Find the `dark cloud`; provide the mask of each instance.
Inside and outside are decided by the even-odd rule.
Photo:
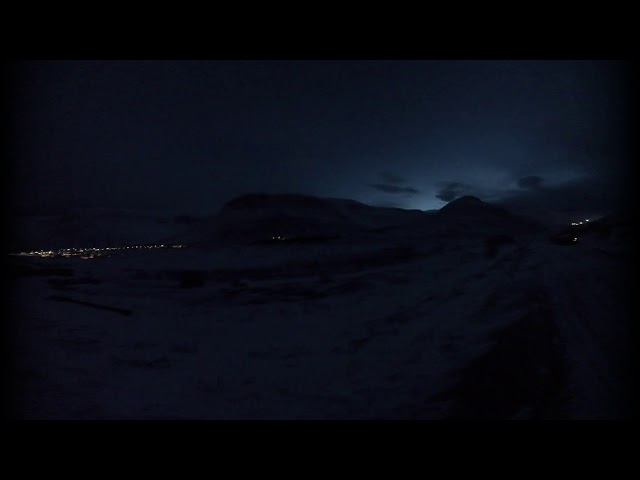
[[[448,182],[443,184],[439,184],[439,189],[435,196],[439,199],[446,202],[450,202],[458,197],[468,193],[469,186],[463,184],[459,182]]]
[[[446,202],[449,202],[455,199],[459,194],[455,189],[455,187],[445,187],[445,188],[441,190],[435,195],[436,197],[437,198]]]
[[[406,179],[389,171],[382,171],[380,174],[382,180],[380,183],[370,184],[368,186],[384,193],[399,194],[405,194],[414,195],[420,193],[420,191],[414,188],[406,186],[399,186],[405,184],[406,184]]]
[[[395,185],[383,184],[377,183],[379,184],[369,184],[369,186],[373,188],[386,193],[399,194],[416,194],[420,193],[419,190],[409,187],[402,187]]]
[[[574,180],[561,185],[515,190],[509,195],[496,202],[514,213],[524,214],[537,219],[544,223],[554,223],[563,224],[583,218],[593,218],[608,212],[628,211],[634,203],[631,201],[632,189],[627,188],[619,179],[600,176],[593,176]]]
[[[373,201],[372,205],[380,207],[393,208],[409,209],[410,207],[406,203],[402,202],[381,201],[377,202]]]
[[[387,171],[385,171],[380,173],[384,181],[384,183],[389,184],[402,184],[406,183],[406,179]]]
[[[500,198],[503,196],[503,192],[490,187],[484,187],[480,185],[473,185],[466,183],[449,181],[451,182],[440,182],[436,184],[438,189],[435,195],[436,198],[445,202],[450,202],[462,196],[471,195],[480,198],[481,200],[490,202]]]
[[[530,189],[534,189],[542,187],[543,179],[538,176],[533,175],[531,176],[527,176],[523,177],[518,180],[518,184],[521,188]]]

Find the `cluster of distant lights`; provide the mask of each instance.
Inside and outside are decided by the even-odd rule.
[[[579,226],[585,224],[590,221],[589,219],[585,219],[583,223],[583,221],[575,222],[573,222],[572,221],[571,226]],[[577,242],[578,238],[577,237],[573,237],[573,242]]]
[[[282,236],[272,236],[272,240],[286,240],[286,237]]]
[[[26,252],[21,252],[10,255],[22,256],[46,257],[71,257],[78,256],[83,259],[91,259],[129,250],[151,249],[168,248],[185,248],[187,245],[177,244],[157,244],[155,245],[139,245],[119,247],[106,247],[100,248],[96,247],[84,248],[68,248],[57,250],[34,250]]]
[[[583,222],[581,221],[579,222],[572,222],[571,225],[574,226],[583,225]],[[588,220],[590,219],[586,219],[585,222],[585,223],[590,221]]]

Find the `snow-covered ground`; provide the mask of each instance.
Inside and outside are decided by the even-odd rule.
[[[485,234],[430,234],[417,228],[411,232],[399,230],[354,239],[344,238],[317,244],[225,245],[157,251],[130,252],[107,258],[12,259],[18,265],[34,267],[28,274],[19,269],[10,285],[18,379],[18,413],[22,418],[139,419],[176,418],[212,419],[525,418],[624,418],[630,414],[625,369],[631,360],[629,291],[623,269],[632,254],[623,244],[588,237],[571,247],[550,244],[545,233],[521,233],[488,254]]]

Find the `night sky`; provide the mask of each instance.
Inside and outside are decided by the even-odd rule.
[[[225,202],[238,195],[252,192],[297,193],[355,199],[369,204],[428,210],[438,208],[459,196],[471,194],[492,202],[568,216],[605,211],[622,198],[621,180],[625,177],[629,153],[629,66],[619,61],[540,61],[24,61],[13,66],[10,98],[12,133],[12,200],[19,211],[54,214],[75,207],[109,207],[202,214],[215,213]]]

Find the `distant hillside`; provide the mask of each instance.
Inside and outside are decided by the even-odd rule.
[[[514,233],[531,231],[537,227],[533,223],[474,197],[462,197],[451,202],[438,211],[424,211],[372,206],[348,199],[325,198],[295,194],[246,194],[233,199],[226,203],[218,213],[207,218],[165,213],[115,209],[92,209],[78,210],[62,215],[39,216],[31,215],[17,216],[10,220],[10,250],[51,249],[91,246],[116,246],[159,242],[195,244],[205,246],[223,243],[248,244],[267,242],[277,238],[293,241],[332,239],[339,238],[350,241],[364,241],[372,236],[376,238],[392,233],[402,239],[457,235],[471,236],[497,233]]]
[[[247,194],[229,201],[211,221],[203,241],[226,241],[248,243],[271,239],[273,237],[299,238],[310,237],[337,237],[392,226],[405,225],[425,215],[423,211],[369,206],[349,199],[336,199],[294,194]]]
[[[164,214],[159,213],[117,209],[85,209],[75,211],[62,215],[29,215],[15,216],[9,219],[9,230],[8,247],[10,251],[20,251],[32,249],[51,249],[96,246],[117,246],[158,242],[170,237],[179,237],[193,229],[198,222],[197,218],[170,213]]]

